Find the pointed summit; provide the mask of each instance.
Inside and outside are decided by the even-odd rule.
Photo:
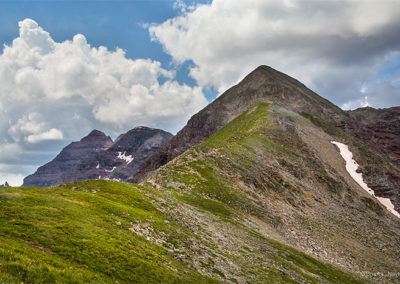
[[[102,132],[97,130],[92,130],[89,135],[76,142],[72,142],[61,151],[59,155],[50,162],[38,168],[34,174],[27,176],[24,180],[24,186],[37,186],[41,187],[50,186],[63,182],[62,175],[64,172],[73,168],[84,158],[88,157],[96,153],[104,151],[112,146],[113,142],[111,138]]]
[[[91,131],[88,135],[89,136],[106,136],[105,133],[102,132],[98,130],[95,129]]]
[[[111,138],[111,137],[104,135],[106,134],[96,129],[94,130],[93,130],[86,136],[80,140],[81,143],[85,143],[93,145],[94,147],[103,148],[108,148],[112,146],[113,142]]]

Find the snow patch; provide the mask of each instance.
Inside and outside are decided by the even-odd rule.
[[[359,165],[354,161],[352,152],[349,150],[348,146],[344,144],[339,142],[331,141],[331,143],[335,145],[339,148],[341,156],[342,156],[346,163],[346,170],[355,181],[366,191],[372,196],[376,198],[381,204],[387,208],[387,210],[400,219],[400,215],[394,208],[394,206],[389,198],[384,198],[375,196],[374,191],[370,188],[368,186],[364,181],[361,173],[358,173],[357,170]]]
[[[97,164],[96,169],[99,169],[100,167],[100,165],[98,161]]]
[[[126,155],[126,152],[118,152],[118,157],[116,157],[122,160],[124,160],[128,163],[126,164],[129,164],[135,159],[131,156],[133,155]]]
[[[113,172],[117,167],[114,166],[111,170],[104,170],[107,172]]]

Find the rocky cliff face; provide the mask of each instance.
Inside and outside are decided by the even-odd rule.
[[[392,161],[400,166],[400,107],[395,107],[384,109],[376,109],[369,107],[361,108],[348,112],[353,119],[358,122],[351,130],[354,136],[367,143],[375,149],[383,153]]]
[[[134,173],[141,167],[144,161],[150,156],[164,143],[173,136],[169,133],[161,130],[144,127],[137,127],[122,135],[114,142],[110,138],[100,131],[94,130],[87,136],[78,142],[74,142],[64,148],[58,156],[52,161],[38,169],[34,174],[29,176],[24,179],[24,186],[38,186],[43,187],[71,181],[91,179],[113,179],[123,181],[129,180]]]
[[[360,171],[362,172],[369,187],[373,189],[376,195],[379,196],[390,198],[398,210],[400,207],[400,107],[394,107],[386,109],[376,109],[368,107],[346,112],[351,116],[346,126],[346,131],[370,147],[363,147],[360,145],[361,152],[356,150],[357,157],[361,164]],[[369,153],[373,150],[380,155],[374,157]]]

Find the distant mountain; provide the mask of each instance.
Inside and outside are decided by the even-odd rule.
[[[143,163],[145,159],[152,155],[162,144],[173,136],[169,133],[161,130],[144,127],[137,127],[122,135],[114,142],[111,138],[100,131],[94,130],[87,136],[83,138],[78,142],[74,142],[63,149],[55,159],[41,167],[33,174],[24,179],[24,186],[36,186],[43,187],[55,185],[64,182],[69,182],[78,180],[95,179],[113,179],[123,181],[128,181]]]
[[[133,174],[137,172],[143,164],[145,160],[153,154],[167,141],[172,137],[172,134],[158,129],[153,129],[145,127],[137,127],[118,137],[114,144],[104,151],[96,153],[83,159],[73,168],[62,174],[63,181],[70,181],[92,179],[111,179],[121,181],[130,181]]]
[[[77,166],[81,160],[94,154],[105,150],[112,146],[113,142],[111,138],[102,132],[97,130],[94,130],[88,135],[77,142],[73,142],[67,146],[50,162],[38,168],[35,173],[26,177],[23,183],[24,186],[37,186],[42,187],[51,186],[65,181],[61,177],[63,173]]]

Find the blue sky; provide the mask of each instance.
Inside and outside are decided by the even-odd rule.
[[[3,44],[11,44],[12,40],[19,35],[18,22],[26,18],[34,19],[41,26],[50,33],[54,40],[58,42],[70,39],[76,34],[80,33],[85,35],[89,43],[94,46],[105,46],[112,50],[118,47],[126,51],[127,58],[149,58],[159,61],[165,66],[173,65],[171,56],[163,51],[162,44],[150,41],[149,31],[142,25],[153,23],[161,23],[176,16],[181,12],[174,6],[175,0],[119,0],[109,1],[105,0],[99,1],[92,0],[84,1],[42,1],[38,0],[24,1],[1,1],[2,8],[0,12],[0,38]],[[177,80],[193,86],[196,82],[188,76],[187,68],[192,64],[187,61],[185,64],[173,66],[177,72]],[[206,3],[210,1],[196,1],[196,3]],[[211,93],[209,98],[211,99],[216,93]],[[186,1],[190,5],[194,1]]]
[[[90,1],[4,1],[0,2],[0,41],[4,45],[0,55],[0,184],[7,180],[16,186],[39,166],[53,158],[66,145],[81,138],[96,128],[114,137],[139,125],[160,128],[175,133],[182,128],[190,117],[258,66],[265,64],[296,78],[321,95],[344,109],[352,109],[365,106],[388,107],[400,105],[400,2],[395,0],[365,1],[256,0],[238,1],[228,0]]]
[[[2,1],[2,8],[0,12],[0,23],[2,27],[0,35],[3,42],[10,44],[14,38],[18,36],[18,22],[26,18],[34,19],[41,26],[52,35],[53,39],[59,42],[71,38],[78,33],[84,34],[89,42],[96,46],[104,45],[112,49],[119,47],[125,49],[129,57],[138,57],[145,58],[150,57],[157,60],[168,62],[168,55],[162,52],[162,46],[155,44],[149,44],[150,38],[146,29],[141,26],[142,23],[162,22],[169,18],[176,16],[178,11],[173,8],[173,0],[160,0],[158,1]]]

